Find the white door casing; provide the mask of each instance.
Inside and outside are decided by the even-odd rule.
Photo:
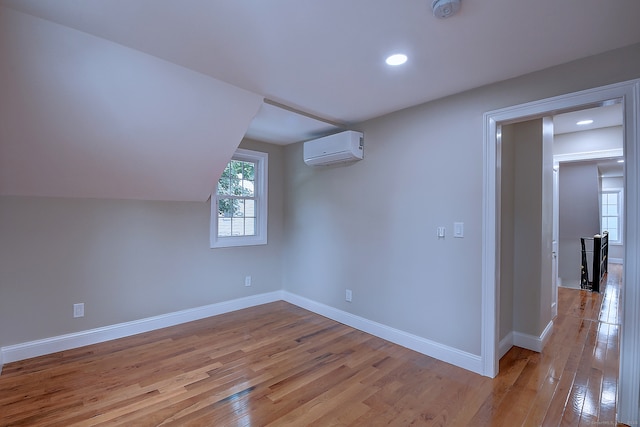
[[[481,357],[484,375],[494,377],[498,374],[499,280],[500,239],[499,226],[500,186],[498,169],[500,165],[498,128],[503,124],[514,123],[577,109],[597,106],[606,101],[618,99],[624,104],[624,151],[626,160],[625,173],[625,215],[627,219],[625,231],[625,262],[623,276],[625,285],[623,302],[624,310],[622,333],[617,421],[636,426],[640,417],[640,283],[640,251],[637,246],[640,235],[640,170],[640,80],[625,82],[491,111],[484,114],[483,189],[482,310]]]

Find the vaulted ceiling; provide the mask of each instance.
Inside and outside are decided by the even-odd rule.
[[[310,125],[317,132],[332,128],[321,120],[345,126],[451,94],[620,47],[640,42],[639,0],[546,0],[514,2],[510,0],[463,0],[460,13],[442,21],[431,15],[430,1],[338,0],[303,2],[298,0],[246,1],[212,0],[0,0],[0,194],[168,200],[207,200],[222,169],[245,134],[257,139],[274,140],[264,129],[296,129],[272,106],[281,104],[319,119]],[[386,55],[401,51],[410,57],[404,66],[392,68],[383,63]],[[309,135],[292,133],[283,143],[303,139]]]

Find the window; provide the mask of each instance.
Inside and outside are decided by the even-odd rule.
[[[211,248],[267,244],[267,168],[268,154],[244,149],[238,149],[231,160],[227,165],[218,182],[216,191],[211,198]]]
[[[609,231],[609,243],[622,243],[622,190],[607,190],[602,192],[601,199],[601,219],[602,231]]]

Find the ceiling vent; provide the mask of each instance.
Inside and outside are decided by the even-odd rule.
[[[461,6],[461,0],[433,0],[432,5],[433,14],[438,18],[447,18],[457,13]]]

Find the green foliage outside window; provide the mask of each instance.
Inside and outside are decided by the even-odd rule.
[[[218,197],[218,213],[219,217],[240,217],[245,216],[245,199],[254,197],[255,169],[255,163],[245,161],[231,160],[223,172],[218,183],[217,194],[220,196],[230,196],[228,197]]]

